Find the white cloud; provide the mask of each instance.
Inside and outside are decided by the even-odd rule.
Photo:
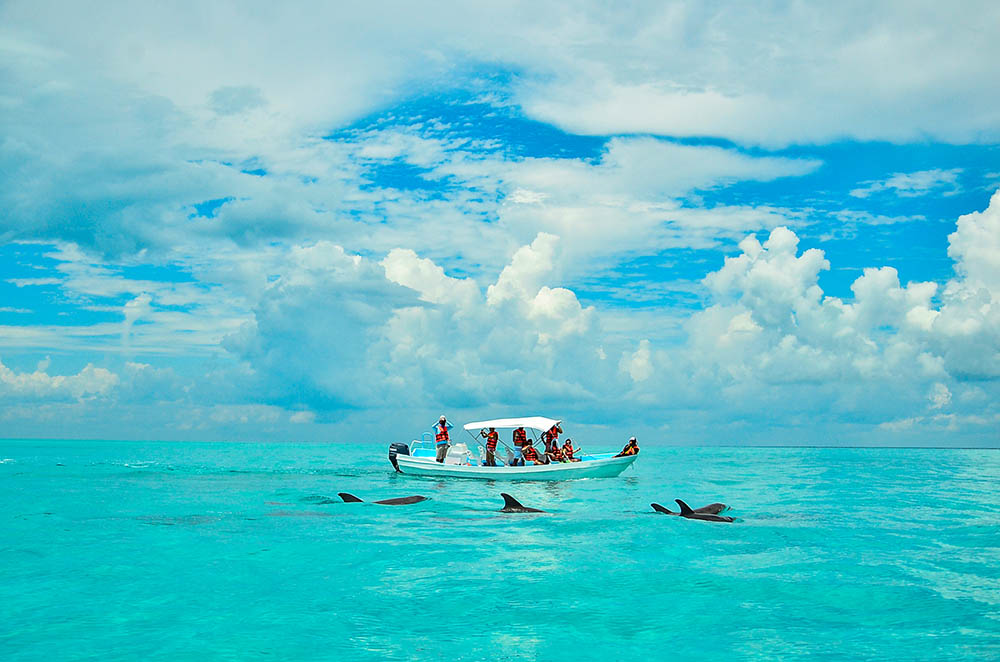
[[[289,416],[289,422],[297,424],[314,423],[316,419],[316,413],[309,411],[296,411]]]
[[[48,360],[39,364],[33,373],[18,372],[9,368],[0,361],[0,399],[6,402],[29,400],[52,401],[83,400],[109,395],[119,383],[119,377],[108,370],[88,364],[76,374],[66,375],[51,375],[47,373]]]
[[[889,191],[900,197],[915,197],[927,195],[933,192],[943,195],[954,195],[960,191],[958,176],[963,170],[959,168],[945,170],[937,169],[919,171],[908,173],[896,173],[884,180],[865,182],[866,185],[849,191],[851,196],[861,198],[868,198],[871,194],[885,191]]]
[[[997,7],[983,4],[966,12],[952,12],[938,6],[886,3],[861,9],[853,6],[799,5],[770,12],[732,2],[718,5],[691,2],[652,6],[631,12],[581,7],[548,41],[555,55],[548,79],[526,81],[519,98],[531,115],[575,132],[600,135],[630,133],[693,136],[721,136],[745,143],[770,144],[830,142],[845,137],[867,140],[916,141],[928,137],[957,142],[988,140],[998,131],[995,90],[982,93],[991,77],[989,63],[997,54],[995,42],[977,26],[997,16]]]
[[[975,212],[961,216],[958,220],[956,232],[949,236],[949,244],[948,255],[956,261],[956,270],[960,275],[960,281],[955,283],[955,288],[961,287],[967,289],[985,287],[995,294],[1000,288],[1000,190],[992,196],[988,209],[982,212]]]

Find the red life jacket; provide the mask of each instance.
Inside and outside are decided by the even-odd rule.
[[[526,431],[522,428],[518,428],[513,431],[513,435],[512,439],[515,446],[523,444],[526,440]]]
[[[573,459],[573,455],[574,451],[573,451],[571,443],[567,442],[567,443],[563,445],[561,451],[567,459]]]
[[[495,431],[488,433],[486,439],[487,441],[486,446],[489,451],[495,451],[498,442],[499,434]]]
[[[437,446],[438,445],[449,442],[449,435],[448,430],[446,425],[442,423],[438,423],[436,427],[435,441]]]
[[[525,444],[523,448],[523,456],[526,461],[537,461],[538,457],[537,453],[535,449],[532,445]]]

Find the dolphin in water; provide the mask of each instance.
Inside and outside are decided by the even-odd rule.
[[[734,522],[735,518],[727,516],[722,516],[718,514],[727,508],[726,504],[715,503],[696,509],[692,509],[683,501],[679,499],[674,499],[680,508],[680,512],[674,512],[657,503],[652,503],[651,506],[655,511],[665,514],[678,516],[686,518],[706,521],[725,522]]]
[[[373,502],[373,503],[383,505],[408,505],[421,502],[429,499],[429,497],[415,495],[406,497],[392,498]],[[338,494],[344,502],[353,503],[363,502],[363,500],[351,494],[342,492]]]
[[[506,513],[544,513],[545,511],[538,509],[527,507],[523,505],[512,496],[506,493],[500,493],[504,500],[504,507],[499,511]]]

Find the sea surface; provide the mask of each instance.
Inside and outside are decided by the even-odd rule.
[[[644,447],[635,465],[619,478],[527,484],[425,479],[393,474],[382,444],[163,443],[88,441],[0,441],[0,660],[195,660],[835,660],[999,660],[1000,656],[1000,450]],[[653,513],[650,502],[672,506],[678,496],[695,507],[718,501],[732,505],[733,525],[694,521]],[[341,490],[369,500],[421,493],[431,500],[403,507],[339,502]],[[502,490],[547,514],[500,514]]]

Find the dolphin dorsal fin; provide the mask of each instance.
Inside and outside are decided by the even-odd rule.
[[[680,508],[680,514],[683,516],[693,514],[693,511],[688,504],[683,501],[679,499],[675,499],[675,503],[676,502]]]
[[[506,509],[510,508],[513,509],[523,509],[524,507],[519,501],[510,495],[506,493],[500,493],[501,497],[505,500],[504,507]]]
[[[337,494],[340,496],[344,502],[354,503],[363,501],[359,498],[349,493],[342,492]]]

